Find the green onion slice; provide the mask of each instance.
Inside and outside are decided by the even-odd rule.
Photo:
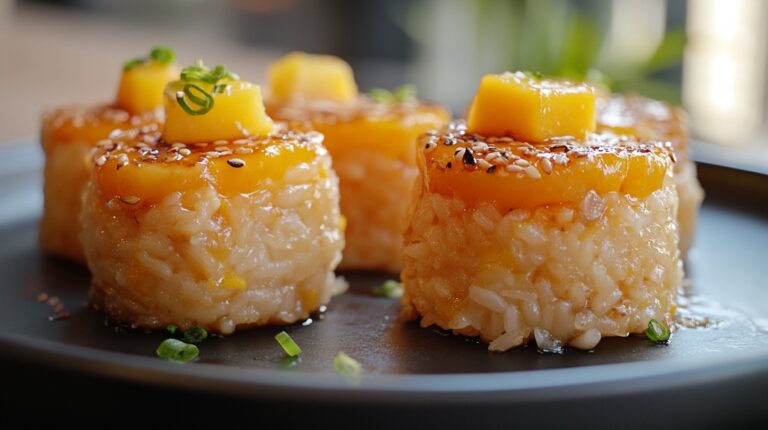
[[[411,84],[407,84],[401,86],[393,91],[393,95],[396,101],[402,103],[408,102],[416,100],[417,92],[416,86]]]
[[[171,325],[166,326],[166,330],[171,334],[175,334],[179,327],[173,324],[169,324]]]
[[[208,112],[213,108],[214,102],[214,98],[198,85],[192,84],[186,84],[183,90],[183,95],[177,95],[176,99],[178,103],[187,114],[192,115],[202,115]],[[200,107],[197,109],[192,108],[187,102],[185,98],[188,98],[191,102]],[[199,94],[195,94],[196,91]]]
[[[275,336],[275,338],[280,345],[284,350],[290,357],[295,357],[303,351],[301,349],[286,331],[282,331]]]
[[[208,337],[208,332],[203,328],[199,326],[194,326],[184,332],[182,337],[184,341],[192,343],[198,343],[204,340]]]
[[[189,344],[173,338],[170,338],[163,341],[158,347],[156,351],[158,356],[167,360],[180,363],[188,363],[197,358],[199,354],[199,350],[195,345]]]
[[[361,364],[342,351],[334,358],[333,363],[334,370],[346,380],[346,382],[352,385],[357,385],[360,383],[361,375]]]
[[[160,45],[153,47],[150,54],[150,58],[155,61],[161,64],[169,64],[175,60],[175,55],[174,51],[170,48],[162,45]]]
[[[134,68],[148,63],[152,61],[162,64],[169,64],[175,60],[175,54],[173,50],[166,46],[158,45],[153,47],[148,57],[139,57],[128,60],[123,63],[123,69],[127,71]]]
[[[667,342],[670,337],[670,330],[668,326],[660,322],[655,319],[651,319],[645,332],[648,339],[654,342],[659,343]]]
[[[374,101],[386,103],[404,103],[416,100],[417,90],[415,86],[411,84],[407,84],[399,87],[392,91],[381,88],[374,88],[369,91],[368,96]]]
[[[387,280],[379,287],[375,291],[376,294],[383,297],[392,298],[397,298],[402,297],[403,293],[403,287],[401,283],[394,280]]]

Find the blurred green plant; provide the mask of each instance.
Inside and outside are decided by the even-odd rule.
[[[496,39],[495,34],[503,34],[504,40],[500,44],[499,55],[502,59],[499,66],[508,70],[532,70],[550,76],[589,80],[616,92],[634,91],[654,98],[680,103],[680,86],[661,77],[662,73],[673,69],[681,64],[686,41],[685,29],[674,29],[667,31],[653,53],[642,61],[630,64],[605,64],[600,54],[605,40],[605,19],[600,20],[602,9],[603,2],[593,3],[589,13],[574,8],[571,3],[560,0],[514,0],[508,1],[486,0],[475,0],[475,8],[479,23],[497,23],[493,25],[481,25],[478,40],[482,42]],[[499,28],[499,22],[506,22],[506,28]]]

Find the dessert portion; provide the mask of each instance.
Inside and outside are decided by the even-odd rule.
[[[80,232],[78,217],[81,207],[81,195],[90,175],[90,153],[97,144],[124,130],[138,129],[145,133],[157,132],[163,121],[163,90],[167,83],[178,78],[179,71],[175,64],[173,51],[164,47],[155,47],[148,56],[127,61],[124,65],[115,103],[89,107],[69,106],[52,110],[44,116],[41,134],[41,141],[45,156],[44,181],[44,208],[40,229],[40,242],[44,252],[84,263],[82,247],[78,239]]]
[[[103,308],[112,320],[136,327],[159,329],[171,324],[183,329],[198,326],[215,333],[230,334],[237,329],[268,324],[289,324],[305,318],[331,299],[335,278],[333,272],[340,259],[344,241],[337,180],[321,134],[314,132],[303,133],[277,128],[264,111],[260,87],[242,80],[222,66],[209,69],[200,62],[181,71],[181,80],[169,83],[164,91],[166,119],[163,129],[134,129],[100,142],[92,158],[91,179],[84,196],[82,241],[92,276],[92,297],[96,305]]]
[[[545,79],[519,72],[485,77],[473,101],[466,124],[459,122],[421,137],[418,147],[419,178],[414,197],[414,209],[405,234],[402,313],[408,319],[420,318],[422,327],[434,324],[460,335],[479,336],[493,351],[503,351],[534,339],[542,350],[559,351],[564,345],[592,350],[603,337],[644,333],[651,320],[671,325],[682,274],[676,218],[678,199],[673,174],[675,156],[670,144],[623,135],[595,133],[594,91],[584,84]]]
[[[270,91],[267,101],[267,113],[277,121],[284,121],[292,128],[302,130],[315,130],[325,135],[325,144],[333,158],[333,165],[340,179],[341,209],[346,221],[346,243],[341,268],[398,272],[402,267],[402,236],[409,208],[410,198],[418,170],[416,166],[416,139],[421,133],[448,124],[450,115],[446,109],[419,101],[410,87],[405,87],[393,93],[381,90],[365,95],[359,94],[350,66],[337,57],[293,53],[273,64],[269,69]]]
[[[689,143],[687,127],[687,117],[682,109],[670,105],[666,103],[646,98],[636,94],[598,97],[596,101],[598,130],[604,133],[635,136],[639,138],[667,141],[671,143],[677,160],[674,166],[674,183],[679,199],[677,219],[680,233],[680,247],[683,257],[693,245],[699,209],[703,201],[704,193],[697,179],[695,163],[689,157]]]

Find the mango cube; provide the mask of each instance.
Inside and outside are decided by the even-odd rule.
[[[289,101],[293,99],[316,100],[327,100],[339,102],[350,102],[356,99],[358,92],[351,67],[343,60],[335,56],[323,55],[315,55],[298,52],[294,52],[273,63],[269,68],[268,72],[272,98],[277,101]]]
[[[152,61],[123,71],[122,77],[119,85],[117,98],[116,102],[117,106],[133,114],[139,114],[151,111],[163,105],[163,94],[165,86],[170,82],[179,78],[179,69],[173,64],[162,64]]]
[[[260,86],[247,82],[228,78],[218,81],[215,85],[199,81],[176,81],[169,84],[165,91],[165,102],[166,120],[163,132],[164,141],[185,143],[208,142],[219,140],[231,140],[255,136],[264,136],[273,130],[273,121],[266,115]]]
[[[534,142],[542,142],[555,137],[570,136],[582,138],[589,132],[594,131],[596,126],[595,105],[595,90],[590,85],[558,80],[542,79],[522,72],[508,73],[484,76],[470,108],[468,116],[467,128],[469,132],[490,136],[509,136],[521,141]]]

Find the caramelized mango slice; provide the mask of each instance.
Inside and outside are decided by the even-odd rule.
[[[294,52],[273,63],[269,68],[268,72],[272,99],[279,101],[289,101],[294,99],[317,100],[327,100],[339,102],[351,102],[357,98],[358,91],[351,67],[343,60],[335,56],[323,55],[314,55],[298,52]]]
[[[430,192],[458,197],[470,206],[476,206],[484,202],[494,202],[501,211],[523,208],[528,210],[542,205],[579,203],[591,189],[601,195],[611,192],[618,192],[642,199],[661,187],[671,162],[668,150],[659,146],[623,142],[595,136],[587,147],[580,142],[533,147],[519,142],[494,143],[490,145],[476,143],[469,135],[446,137],[424,137],[420,149],[420,166],[424,183]]]
[[[218,81],[214,84],[200,81],[175,81],[166,86],[165,97],[166,121],[163,132],[164,139],[168,142],[192,143],[244,138],[254,136],[263,136],[273,131],[273,122],[265,113],[260,86],[248,82],[227,78]]]
[[[520,141],[533,142],[542,142],[555,137],[570,136],[580,139],[585,137],[586,133],[595,131],[595,93],[593,88],[587,84],[538,78],[522,72],[508,73],[497,75],[488,75],[484,76],[470,108],[467,125],[468,132],[490,136],[510,136]]]
[[[166,143],[155,144],[150,152],[137,141],[120,142],[108,150],[95,154],[95,181],[105,199],[117,199],[125,204],[125,208],[138,208],[158,203],[171,194],[190,192],[212,184],[221,196],[233,196],[252,193],[264,188],[265,181],[278,181],[283,178],[287,170],[302,163],[310,163],[318,156],[319,147],[300,137],[289,140],[282,140],[276,137],[228,144],[228,148],[242,148],[235,154],[215,150],[226,146],[207,145],[203,147],[194,146],[188,147],[178,143],[173,146]],[[140,151],[130,150],[138,147]]]
[[[173,64],[163,64],[153,61],[138,65],[123,71],[122,77],[119,86],[116,105],[132,114],[138,114],[151,111],[162,106],[164,89],[168,83],[179,78],[179,69]]]
[[[445,125],[449,119],[449,115],[447,111],[435,109],[434,111],[426,112],[412,118],[417,121],[406,122],[399,118],[377,119],[359,119],[351,122],[331,123],[319,122],[314,125],[314,129],[322,133],[325,137],[325,144],[331,154],[339,154],[351,150],[367,150],[386,155],[391,158],[413,165],[416,159],[414,143],[419,135],[428,131]]]

